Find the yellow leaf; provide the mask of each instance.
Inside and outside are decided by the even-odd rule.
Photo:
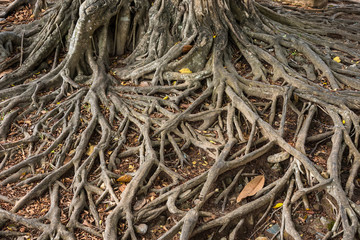
[[[259,175],[259,176],[254,177],[243,189],[240,193],[237,198],[237,203],[241,202],[241,200],[249,196],[253,196],[254,195],[263,188],[265,182],[265,178],[263,175]]]
[[[346,123],[344,119],[342,122],[344,125]]]
[[[214,40],[217,36],[215,35],[213,35]]]
[[[75,149],[71,150],[68,154],[70,156],[74,155],[75,153]]]
[[[216,144],[216,142],[211,140],[210,139],[210,143]]]
[[[177,81],[175,81],[171,84],[176,85]]]
[[[195,165],[196,165],[196,161],[193,161],[192,164]]]
[[[95,147],[95,146],[90,144],[90,145],[86,153],[86,155],[90,156],[93,152]]]
[[[127,176],[126,174],[122,176],[117,179],[118,182],[127,183],[128,183],[132,180],[132,176],[128,175]]]
[[[281,207],[282,205],[283,207],[283,203],[278,203],[272,208],[276,209]]]
[[[341,61],[340,57],[337,56],[333,58],[333,60],[339,63],[341,62]]]
[[[183,74],[189,74],[193,72],[188,68],[183,68],[178,71]]]
[[[166,96],[162,99],[166,100],[170,97],[168,96]]]
[[[59,103],[61,102],[57,102],[57,105],[61,104]]]

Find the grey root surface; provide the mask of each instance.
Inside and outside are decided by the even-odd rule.
[[[0,18],[8,16],[22,4],[33,3],[35,20],[25,25],[18,25],[0,32],[0,73],[6,71],[0,79],[0,227],[0,238],[15,239],[22,234],[31,234],[39,239],[76,239],[80,234],[106,240],[121,239],[240,239],[245,230],[251,228],[254,233],[273,215],[275,202],[284,202],[280,210],[280,235],[288,235],[297,240],[302,238],[294,216],[296,210],[311,209],[323,199],[331,199],[332,224],[324,233],[324,240],[336,235],[345,240],[359,239],[360,194],[359,183],[360,154],[359,149],[360,127],[360,3],[330,3],[326,8],[318,10],[279,5],[269,1],[257,2],[250,0],[101,0],[17,1],[1,13]],[[257,175],[265,175],[265,186],[261,191],[237,204],[235,200],[242,187]],[[35,214],[26,210],[34,201],[47,207]],[[158,235],[153,231],[163,218],[166,230]],[[24,187],[27,191],[11,195],[6,192]]]

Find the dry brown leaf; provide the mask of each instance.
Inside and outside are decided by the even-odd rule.
[[[9,70],[6,70],[0,73],[0,78],[7,74],[12,72],[14,70],[11,69],[7,69]]]
[[[259,175],[252,179],[244,188],[240,193],[237,198],[237,203],[241,202],[241,200],[249,196],[253,196],[254,195],[263,188],[265,182],[265,178],[263,175]]]
[[[92,224],[90,223],[86,220],[84,220],[83,225],[87,226],[88,227],[92,227]]]
[[[191,45],[184,45],[182,51],[182,53],[186,53],[190,51],[191,50],[193,46]]]
[[[118,182],[127,183],[128,183],[132,180],[132,176],[128,175],[127,176],[126,174],[122,176],[117,179]]]
[[[125,191],[126,187],[125,183],[124,185],[123,183],[119,188],[120,192],[121,192]]]
[[[146,202],[147,202],[145,198],[144,199],[137,201],[134,205],[133,209],[136,211],[140,210],[144,205],[145,207]]]

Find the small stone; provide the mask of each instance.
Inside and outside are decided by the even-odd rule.
[[[227,240],[227,238],[225,237],[223,237],[219,240]]]
[[[138,234],[142,235],[146,234],[146,233],[148,229],[148,225],[144,224],[138,224],[140,225],[135,225],[135,230]]]

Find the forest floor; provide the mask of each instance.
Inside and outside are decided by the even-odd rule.
[[[310,205],[314,208],[304,210],[300,207],[294,211],[292,217],[299,232],[306,239],[321,239],[334,223],[336,217],[334,213],[329,210],[334,201],[330,196],[323,196],[322,192],[309,194]],[[282,197],[274,203],[274,207],[267,216],[266,220],[257,226],[255,226],[256,220],[252,218],[246,219],[246,228],[241,239],[261,239],[258,237],[265,237],[262,239],[280,239],[280,236],[274,236],[281,225],[281,214],[276,205],[283,202],[287,193],[283,193]],[[183,168],[178,168],[174,170],[187,180],[199,175],[209,169],[213,162],[213,159],[207,157],[204,152],[189,149],[186,153],[187,159],[191,159],[191,164]],[[249,177],[253,176],[256,168],[256,173],[262,173],[269,182],[277,178],[284,173],[283,167],[279,164],[275,166],[271,166],[265,161],[260,159],[244,169],[244,173],[248,173]],[[33,19],[31,8],[28,6],[23,6],[5,19],[0,19],[0,31],[6,31],[14,25],[27,23]],[[44,196],[32,202],[25,208],[19,211],[18,214],[29,218],[42,216],[50,209],[50,199],[47,193]],[[149,227],[149,229],[142,239],[156,239],[173,226],[177,219],[165,218],[160,218]],[[319,170],[325,169],[326,159],[330,152],[331,146],[323,145],[307,145],[307,151],[311,153],[312,160],[317,163]],[[32,184],[19,186],[13,184],[9,184],[0,188],[0,194],[11,199],[20,199],[28,190],[32,188]],[[62,183],[64,187],[60,191],[61,195],[60,206],[68,206],[72,198],[72,193],[65,189],[72,183],[72,177],[64,177]],[[119,174],[135,172],[137,168],[138,163],[135,158],[130,157],[124,160],[116,171]],[[329,119],[321,110],[319,113],[321,121],[319,121],[317,126],[313,126],[313,131],[326,132],[331,124]],[[236,68],[243,76],[251,68],[243,59],[235,63]],[[11,231],[30,232],[25,226],[18,226],[9,224],[0,229],[2,231]],[[289,112],[286,124],[286,128],[296,130],[296,114]],[[76,234],[77,239],[101,239],[79,230]],[[229,202],[224,211],[229,211],[236,208],[236,196],[235,194],[230,197]],[[99,211],[101,220],[105,221],[111,207],[103,204],[102,210]],[[23,159],[25,153],[20,148],[17,157],[10,161],[15,164]],[[123,183],[119,181],[117,191],[114,193],[120,196],[126,185],[126,179]],[[91,226],[94,220],[87,217],[86,212],[83,215],[83,224]],[[133,138],[129,145],[138,146],[136,129],[133,129]],[[360,204],[360,179],[359,177],[355,194],[358,199],[357,204]],[[156,194],[149,194],[143,203],[138,201],[139,206],[156,198]],[[36,239],[39,233],[30,230],[31,235],[27,235],[22,239]],[[10,204],[0,199],[0,207],[4,209],[11,210]],[[51,69],[45,69],[32,76],[32,80],[38,78]],[[10,0],[0,0],[0,11],[12,1]],[[341,5],[342,3],[330,1],[328,7],[336,7]],[[68,217],[63,211],[62,216],[62,223],[68,222]],[[19,125],[31,125],[32,121],[25,121],[16,123]],[[113,58],[113,68],[119,67],[118,59]],[[159,188],[168,184],[162,181],[158,181]],[[203,134],[217,134],[216,130],[204,132]],[[284,7],[291,9],[300,6],[284,5]],[[290,144],[292,140],[292,136],[290,135],[285,137]],[[185,110],[189,105],[183,104],[179,107]],[[123,86],[131,83],[127,82],[120,82]],[[185,202],[181,209],[187,209]],[[6,73],[1,72],[0,77]],[[12,165],[7,164],[6,169]],[[286,235],[284,239],[289,239]],[[23,178],[28,177],[24,174]],[[213,207],[209,204],[208,208]],[[281,107],[281,101],[278,106]],[[347,176],[343,176],[345,180]],[[212,219],[210,216],[208,221]]]

